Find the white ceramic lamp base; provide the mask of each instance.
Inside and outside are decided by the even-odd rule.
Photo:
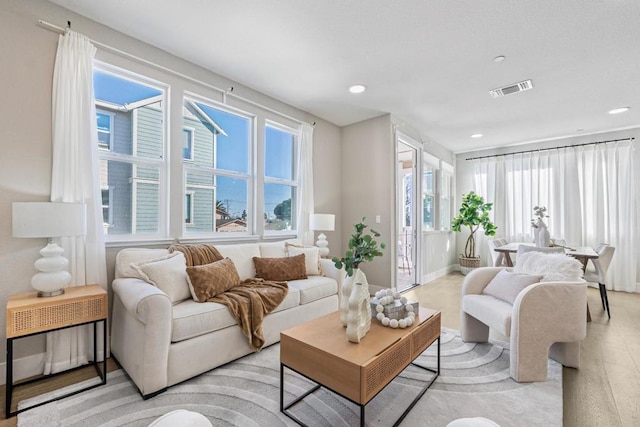
[[[31,284],[38,292],[38,297],[47,297],[60,295],[64,293],[64,289],[71,281],[71,275],[67,270],[69,262],[62,254],[65,250],[54,242],[50,242],[46,247],[40,250],[42,257],[35,261],[34,266],[39,272],[34,275],[31,280]]]
[[[320,233],[318,236],[318,240],[316,241],[316,245],[319,249],[319,253],[321,257],[326,258],[329,254],[328,242],[324,233]]]

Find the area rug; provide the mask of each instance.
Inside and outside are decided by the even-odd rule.
[[[164,413],[181,408],[205,414],[214,426],[296,426],[294,422],[279,411],[279,346],[277,344],[172,387],[162,394],[144,401],[124,371],[120,370],[109,373],[107,385],[21,413],[18,417],[18,427],[67,426],[146,426]],[[402,422],[401,426],[445,426],[454,419],[466,417],[485,417],[503,426],[562,426],[562,366],[556,362],[549,360],[549,380],[541,383],[516,383],[509,376],[509,352],[507,343],[497,342],[482,344],[463,343],[456,331],[444,329],[441,338],[441,375]],[[366,425],[390,427],[421,389],[421,381],[430,379],[430,372],[410,366],[366,406]],[[359,406],[321,388],[291,409],[298,417],[310,426],[351,426],[359,424]],[[307,380],[286,369],[285,401],[290,402],[313,385]],[[423,353],[415,362],[425,366],[436,367],[436,345]],[[48,399],[50,394],[21,402],[21,406],[30,406],[39,399]]]

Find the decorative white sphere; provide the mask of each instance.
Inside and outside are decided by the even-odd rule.
[[[384,309],[383,305],[379,304],[377,304],[375,308],[375,309],[377,313],[381,313],[385,310]]]
[[[393,296],[393,291],[391,289],[387,289],[385,292],[387,296]]]
[[[414,322],[414,318],[411,316],[410,316],[405,319],[406,321],[407,326],[411,326]]]
[[[390,324],[390,319],[388,317],[384,317],[381,321],[383,326],[389,326]]]
[[[413,312],[409,312],[406,314],[410,317],[415,318],[415,313]]]
[[[378,299],[382,298],[384,296],[383,293],[386,295],[386,293],[384,291],[380,290],[375,293],[375,297]]]
[[[405,307],[404,307],[407,312],[413,312],[414,310],[414,309],[413,305],[409,304],[406,304]]]
[[[393,328],[397,328],[398,326],[398,320],[396,319],[391,319],[389,323],[389,325]]]
[[[378,312],[380,313],[377,313],[376,317],[379,321],[383,321],[383,320],[385,317],[384,313]]]
[[[393,292],[393,295],[394,299],[400,299],[401,297],[399,293],[397,292]]]
[[[406,304],[407,302],[407,298],[403,296],[400,299],[401,304]]]
[[[407,324],[407,323],[406,319],[400,319],[398,322],[398,326],[402,329],[406,328]]]

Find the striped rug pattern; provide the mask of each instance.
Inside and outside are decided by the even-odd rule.
[[[292,426],[297,425],[279,411],[279,344],[267,348],[172,387],[161,394],[144,402],[124,371],[120,370],[109,374],[107,385],[19,414],[18,427],[47,426],[146,426],[164,413],[180,408],[199,412],[208,417],[214,426]],[[441,375],[403,421],[402,426],[446,426],[452,419],[480,416],[491,419],[503,426],[562,426],[562,367],[554,361],[549,361],[549,381],[542,383],[518,384],[509,377],[509,352],[506,343],[468,344],[461,341],[456,331],[444,329],[441,338]],[[391,426],[421,388],[421,382],[431,379],[431,373],[410,366],[366,406],[366,422],[368,426]],[[291,410],[310,426],[352,426],[359,424],[359,408],[354,404],[321,388]],[[285,401],[290,401],[310,388],[313,384],[286,369]],[[415,362],[426,366],[435,367],[436,349],[432,345]],[[21,403],[30,406],[35,399]]]

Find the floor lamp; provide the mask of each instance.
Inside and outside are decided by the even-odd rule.
[[[48,245],[39,251],[42,257],[36,260],[34,265],[38,272],[31,278],[31,284],[38,292],[38,297],[48,297],[64,294],[64,288],[71,282],[71,275],[68,271],[69,260],[62,256],[64,250],[52,238],[84,235],[86,228],[86,206],[80,203],[44,202],[15,202],[12,206],[12,213],[13,237],[24,238],[48,238]]]

